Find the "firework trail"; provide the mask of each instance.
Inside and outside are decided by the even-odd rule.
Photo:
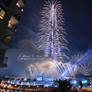
[[[67,48],[67,39],[66,41],[65,36],[66,32],[65,34],[64,29],[63,27],[64,23],[63,19],[64,20],[63,16],[62,9],[60,2],[55,0],[49,0],[47,1],[46,1],[41,13],[42,18],[41,21],[40,27],[40,31],[38,35],[39,35],[40,39],[38,43],[39,44],[39,48],[42,50],[44,50],[44,53],[45,57],[49,57],[53,59],[54,60],[58,61],[62,61],[62,62],[64,61],[64,57],[67,57],[65,53],[64,54],[64,50],[68,49]]]
[[[42,63],[41,61],[35,62],[31,64],[27,67],[30,73],[30,77],[34,77],[34,78],[38,76],[50,77],[54,78],[58,78],[60,75],[59,73],[58,75],[57,69],[57,65],[56,67],[57,62],[55,61],[53,61],[49,59],[48,60],[44,60]]]
[[[78,73],[80,73],[86,75],[90,75],[92,71],[92,63],[91,65],[92,61],[91,63],[92,55],[92,49],[88,49],[85,53],[81,54],[79,54],[72,56],[71,60],[70,60],[68,65],[67,63],[67,66],[65,70],[62,74],[61,76],[64,77],[70,76],[74,76]]]

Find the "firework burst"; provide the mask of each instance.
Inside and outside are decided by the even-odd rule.
[[[62,58],[67,57],[65,53],[64,54],[64,50],[68,49],[67,48],[67,39],[66,41],[65,36],[66,32],[65,34],[63,26],[64,24],[64,20],[63,16],[62,9],[60,2],[55,0],[48,0],[47,2],[46,0],[43,8],[41,14],[42,17],[41,18],[40,30],[39,35],[40,39],[38,43],[39,43],[39,48],[42,50],[44,50],[44,53],[45,57],[49,57],[53,59],[53,60],[62,61],[63,63],[64,59]]]

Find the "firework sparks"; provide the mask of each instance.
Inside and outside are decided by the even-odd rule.
[[[41,62],[42,61],[36,62],[35,62],[31,64],[27,67],[30,73],[30,77],[34,77],[34,78],[38,76],[49,77],[56,78],[56,79],[60,77],[61,74],[59,72],[57,68],[58,65],[62,63],[60,63],[59,62],[57,66],[57,62],[53,60],[49,59],[47,60],[45,60]]]
[[[39,35],[40,39],[39,42],[39,48],[42,50],[44,50],[45,56],[45,57],[49,57],[57,61],[64,61],[64,59],[62,58],[67,57],[64,52],[65,49],[67,49],[67,42],[65,38],[65,34],[63,26],[64,25],[62,9],[60,2],[55,0],[49,0],[51,1],[46,1],[42,11],[41,14],[42,18],[41,22]]]
[[[92,49],[87,49],[89,50],[82,54],[73,55],[69,62],[71,63],[68,63],[66,68],[62,74],[61,77],[74,76],[78,73],[82,74],[87,75],[91,74],[92,70],[92,65],[90,59],[91,61],[92,55]]]

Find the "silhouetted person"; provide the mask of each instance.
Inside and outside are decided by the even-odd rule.
[[[80,83],[80,88],[84,87],[83,86],[81,80]]]
[[[71,90],[71,92],[78,92],[77,88],[76,87],[72,87]]]
[[[70,81],[64,80],[59,80],[59,86],[60,92],[69,92],[69,91],[71,87],[71,86],[69,82]]]

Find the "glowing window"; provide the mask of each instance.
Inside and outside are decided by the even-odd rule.
[[[5,15],[5,12],[2,8],[0,11],[0,19],[3,19]]]

